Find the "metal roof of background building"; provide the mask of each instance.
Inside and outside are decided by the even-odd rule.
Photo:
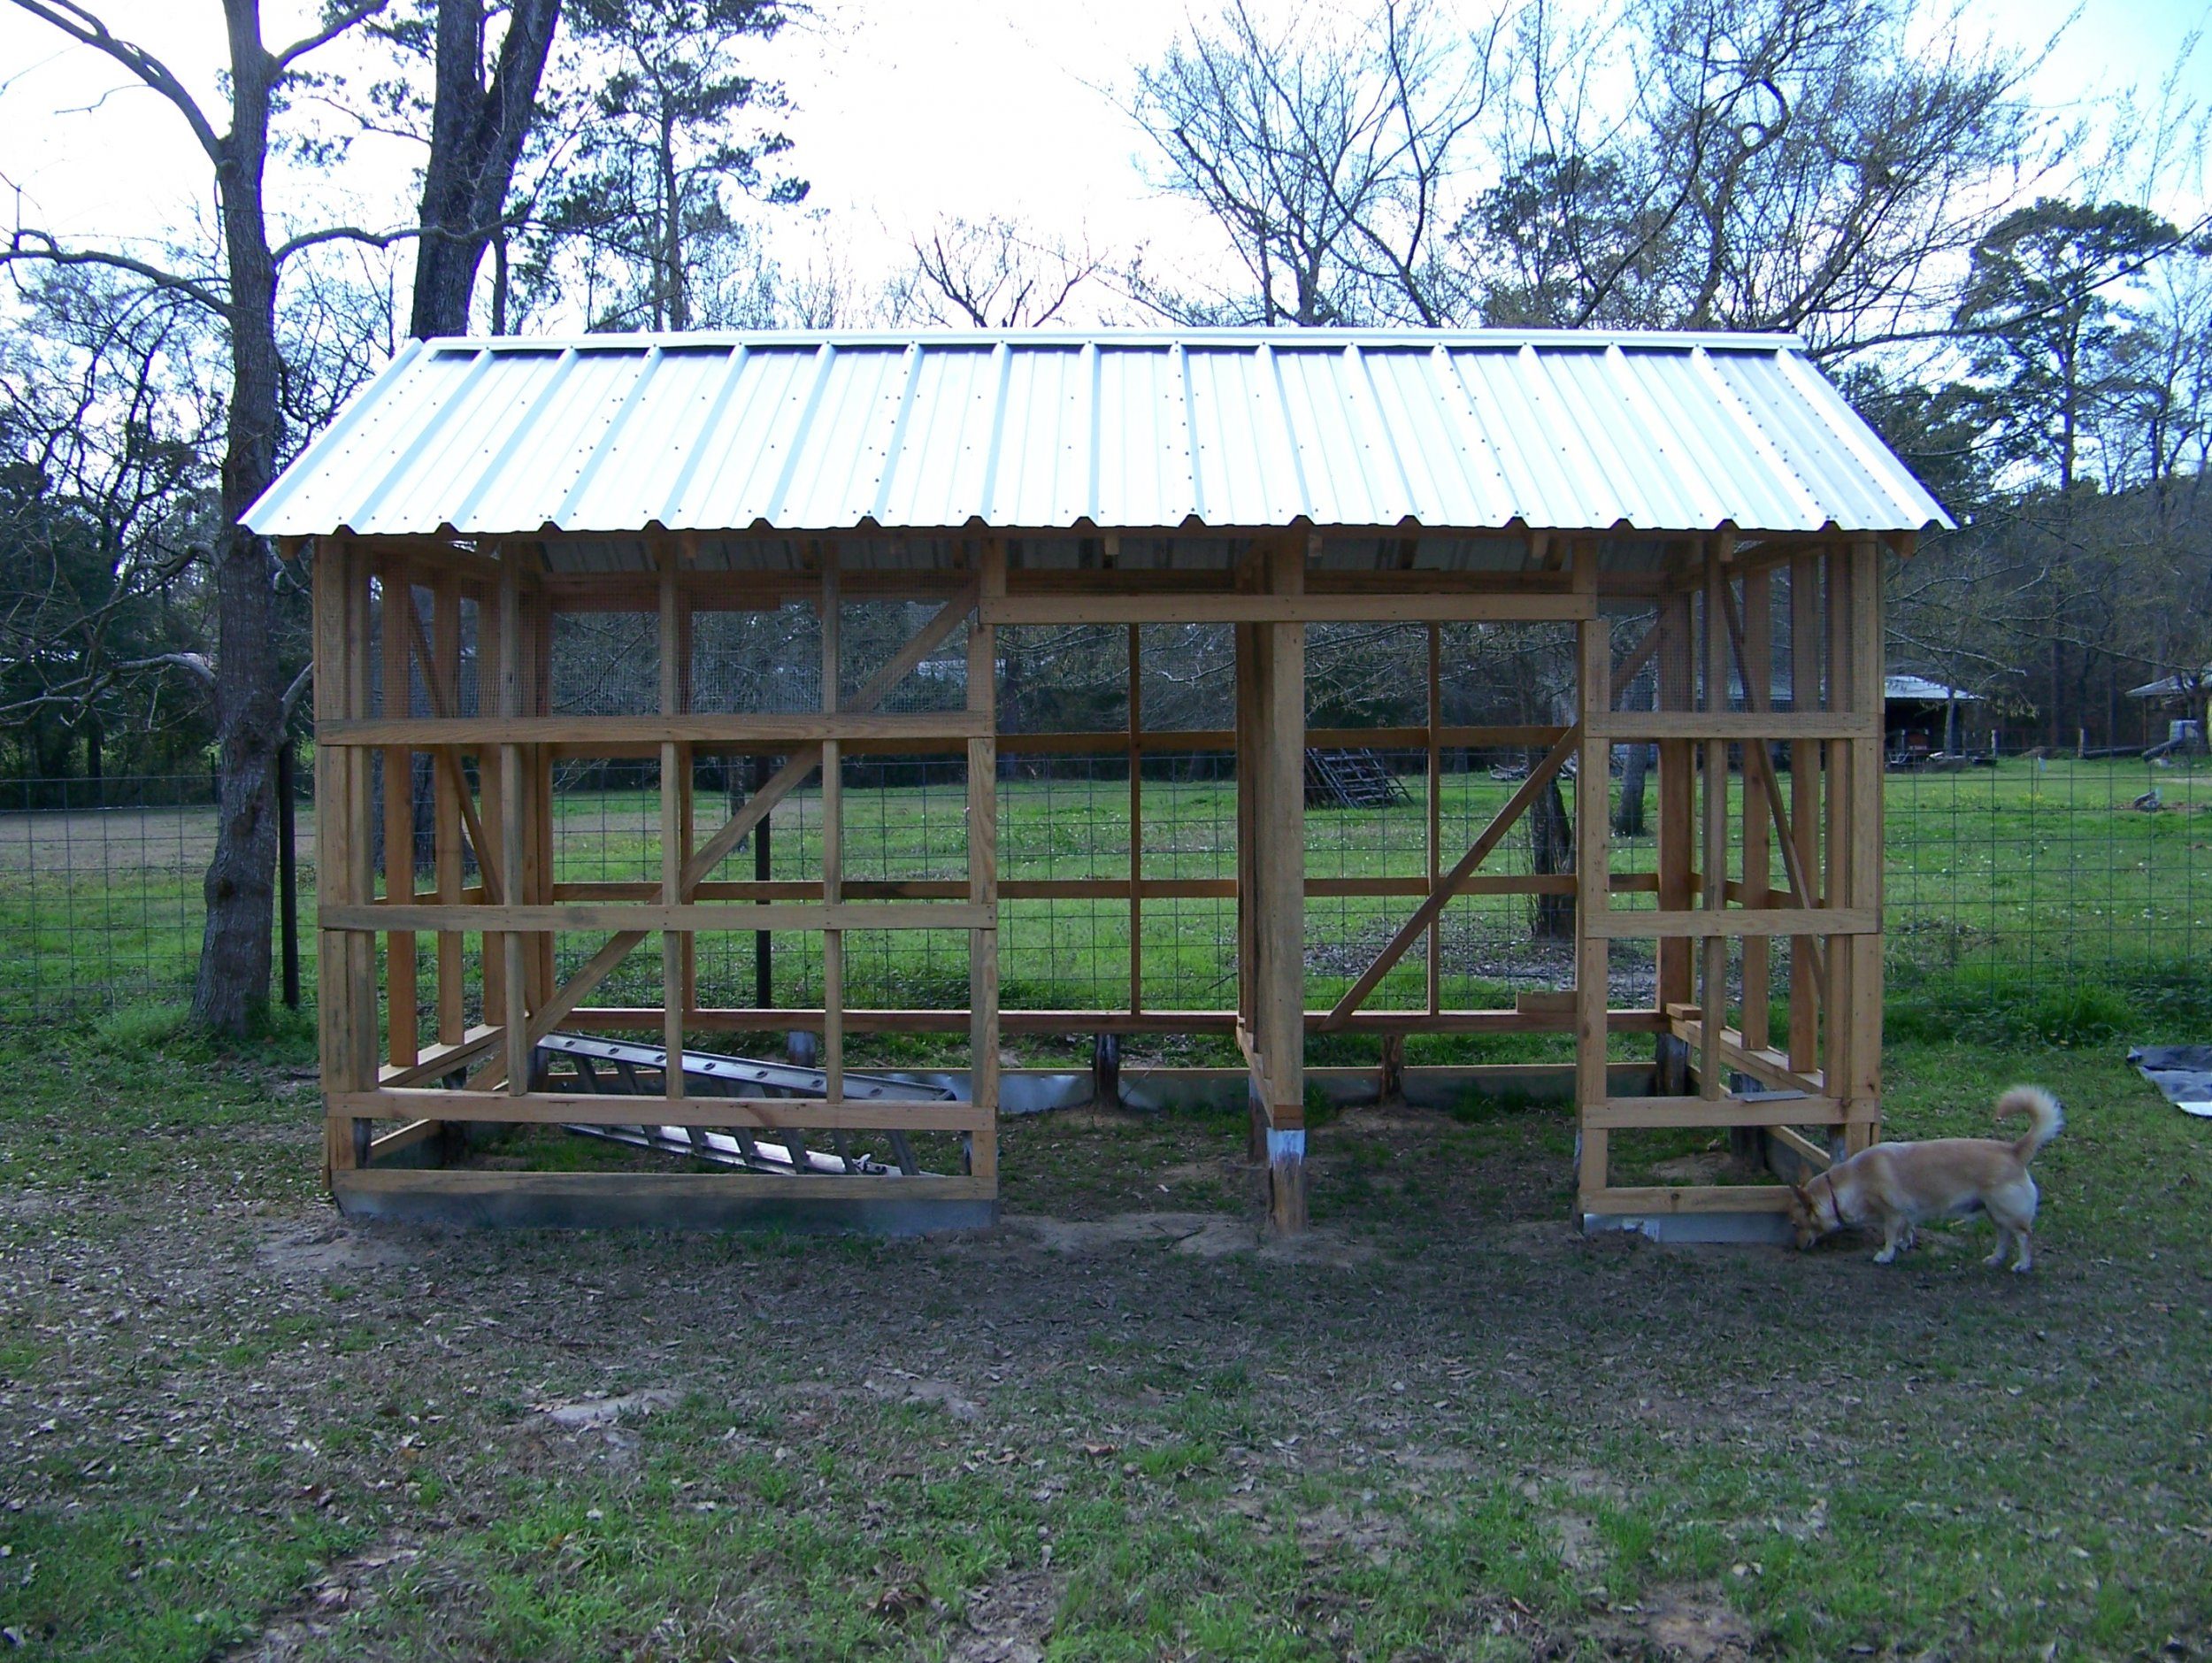
[[[265,535],[592,532],[1000,528],[1004,529],[1348,527],[1639,530],[1905,530],[1948,522],[1940,508],[1788,336],[1591,332],[1236,331],[872,335],[764,334],[445,340],[411,343],[342,412],[246,516]]]

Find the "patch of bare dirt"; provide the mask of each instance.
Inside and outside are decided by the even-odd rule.
[[[1003,1577],[999,1582],[971,1590],[964,1616],[947,1651],[948,1663],[1041,1663],[1063,1597],[1059,1580],[1047,1573]]]
[[[302,1228],[292,1222],[280,1227],[258,1245],[256,1257],[265,1267],[289,1280],[332,1279],[410,1264],[414,1259],[402,1242],[391,1236],[333,1220]]]
[[[1650,1649],[1670,1663],[1737,1663],[1752,1656],[1755,1636],[1749,1623],[1715,1592],[1678,1588],[1663,1588],[1652,1590],[1641,1603],[1640,1625]]]
[[[1349,1267],[1371,1258],[1372,1246],[1323,1225],[1288,1238],[1274,1235],[1263,1222],[1248,1216],[1220,1213],[1144,1212],[1117,1214],[1096,1220],[1070,1220],[1033,1215],[1007,1218],[1005,1225],[1048,1251],[1073,1255],[1103,1254],[1140,1244],[1164,1244],[1179,1255],[1210,1259],[1248,1251],[1269,1261]]]

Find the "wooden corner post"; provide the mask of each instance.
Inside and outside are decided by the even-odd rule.
[[[1612,680],[1608,626],[1594,615],[1577,623],[1578,723],[1581,735],[1575,784],[1576,876],[1576,1093],[1578,1127],[1578,1214],[1594,1210],[1594,1197],[1609,1184],[1609,1132],[1592,1123],[1594,1112],[1602,1110],[1608,1093],[1610,940],[1601,932],[1601,915],[1608,910],[1610,878],[1609,741],[1603,735],[1601,717],[1612,704]],[[1596,544],[1585,540],[1576,545],[1573,569],[1577,590],[1595,596]]]
[[[969,627],[965,683],[968,711],[991,718],[984,732],[967,740],[969,901],[990,909],[991,926],[970,931],[970,1039],[971,1103],[982,1118],[968,1137],[969,1175],[995,1186],[997,1174],[996,1119],[999,1100],[1000,1058],[997,848],[995,707],[996,665],[995,628],[983,621],[985,604],[1005,595],[1005,560],[1003,542],[993,536],[981,543],[976,612]]]
[[[1303,1067],[1304,1018],[1303,865],[1304,624],[1294,621],[1256,624],[1240,631],[1240,703],[1239,762],[1240,897],[1246,912],[1240,935],[1249,949],[1240,970],[1248,1027],[1241,1035],[1250,1068],[1256,1131],[1263,1136],[1271,1223],[1278,1232],[1300,1232],[1307,1224]],[[1262,548],[1260,577],[1270,596],[1302,595],[1307,540],[1302,535],[1273,542]]]

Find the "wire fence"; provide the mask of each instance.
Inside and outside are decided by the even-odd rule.
[[[2027,753],[1964,766],[1893,769],[1887,779],[1886,925],[1892,1020],[1965,1021],[2037,1001],[2104,998],[2116,1020],[2200,989],[2212,935],[2212,766],[2203,756],[2081,758]],[[0,781],[0,1027],[86,1020],[119,1007],[188,998],[204,918],[202,885],[216,834],[211,781],[186,775]],[[1002,876],[1053,879],[1125,875],[1130,831],[1125,764],[1089,755],[1010,758],[1000,791]],[[1003,904],[1002,959],[1007,1005],[1079,1010],[1125,1005],[1131,989],[1129,916],[1123,901],[1025,898]],[[847,878],[942,878],[964,873],[961,786],[944,766],[917,758],[853,766],[845,780]],[[1234,757],[1177,757],[1143,780],[1142,860],[1147,877],[1227,879],[1234,870]],[[1525,897],[1466,897],[1447,911],[1440,981],[1447,1005],[1492,1003],[1502,989],[1564,986],[1572,958],[1562,943],[1533,941]],[[1141,911],[1138,989],[1150,1008],[1221,1007],[1234,1003],[1234,903],[1205,897],[1150,900]],[[571,881],[657,874],[656,780],[579,770],[557,789],[556,867]],[[1425,757],[1381,752],[1406,797],[1371,807],[1315,807],[1307,815],[1308,866],[1312,877],[1410,876],[1425,871]],[[965,1004],[965,940],[956,933],[903,942],[872,933],[850,939],[848,972],[856,1002],[922,1008]],[[1309,901],[1310,995],[1328,999],[1413,906],[1409,899],[1325,896]],[[1440,789],[1447,865],[1510,789],[1512,766],[1486,753],[1445,753]],[[753,935],[702,937],[696,978],[703,1003],[751,1005],[762,989]],[[800,880],[820,871],[818,797],[800,791],[770,820],[771,875]],[[800,1006],[819,998],[819,938],[777,935],[765,987],[774,1003]],[[303,928],[311,942],[314,851],[304,769],[295,835]],[[1425,973],[1416,954],[1376,992],[1375,1007],[1419,1005]],[[750,770],[703,761],[694,790],[741,802]],[[640,955],[637,988],[610,989],[609,997],[657,1001],[657,955]],[[1648,835],[1615,840],[1622,870],[1649,864]],[[1528,870],[1525,835],[1494,858],[1499,870]],[[563,941],[565,959],[593,943]],[[312,999],[312,951],[302,976]]]

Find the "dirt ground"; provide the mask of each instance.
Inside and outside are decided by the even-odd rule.
[[[2212,1253],[2177,1223],[2061,1210],[2035,1276],[1986,1273],[1973,1230],[1938,1230],[1908,1265],[1883,1270],[1854,1242],[1814,1251],[1673,1247],[1570,1231],[1564,1131],[1553,1114],[1350,1112],[1315,1135],[1315,1229],[1288,1243],[1263,1235],[1230,1120],[1080,1112],[1009,1125],[1007,1220],[997,1231],[911,1242],[651,1234],[468,1233],[349,1225],[313,1191],[312,1082],[295,1070],[217,1071],[233,1117],[212,1140],[158,1106],[116,1132],[117,1166],[88,1166],[70,1128],[120,1110],[59,1100],[11,1120],[0,1183],[0,1632],[23,1656],[333,1657],[1478,1658],[2212,1656],[2207,1447]],[[2162,1172],[2201,1219],[2208,1175],[2201,1160]]]

